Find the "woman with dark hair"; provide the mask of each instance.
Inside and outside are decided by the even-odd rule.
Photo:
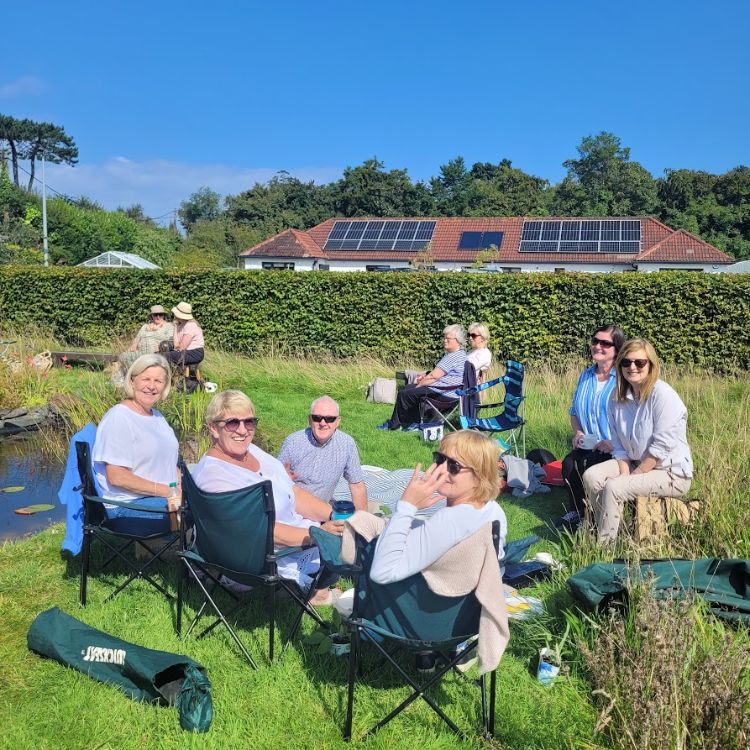
[[[615,360],[625,340],[624,332],[616,325],[605,325],[596,329],[591,339],[590,347],[593,363],[580,374],[569,411],[571,426],[573,430],[572,451],[563,459],[562,474],[569,492],[570,506],[566,509],[579,515],[571,525],[576,526],[584,514],[585,504],[582,476],[589,467],[611,459],[612,446],[607,418],[607,405],[616,383]]]
[[[689,490],[693,473],[692,458],[686,435],[687,409],[677,393],[665,382],[659,379],[661,364],[654,348],[647,340],[638,338],[627,341],[622,347],[615,364],[617,385],[607,409],[612,446],[612,459],[586,470],[583,480],[587,501],[591,508],[599,543],[610,542],[616,539],[624,503],[633,500],[638,496],[683,497]]]

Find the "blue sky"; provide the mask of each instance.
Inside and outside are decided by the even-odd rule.
[[[0,70],[0,113],[62,124],[80,146],[79,166],[49,168],[48,184],[64,193],[89,196],[109,208],[141,202],[149,215],[161,216],[204,184],[223,194],[237,193],[283,169],[299,177],[327,182],[338,177],[344,168],[376,155],[389,168],[407,168],[413,178],[427,179],[451,158],[462,154],[468,163],[510,158],[515,166],[555,182],[564,175],[563,160],[574,157],[581,137],[604,130],[615,132],[637,160],[658,177],[669,166],[721,172],[750,160],[748,133],[750,129],[750,4],[744,0],[692,0],[529,2],[326,2],[172,2],[38,2],[4,7]]]

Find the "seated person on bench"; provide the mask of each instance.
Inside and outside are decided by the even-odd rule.
[[[172,349],[164,354],[171,363],[179,367],[196,365],[204,359],[204,337],[202,329],[192,315],[192,305],[181,301],[177,306],[172,308],[175,323]]]
[[[431,402],[439,406],[442,402],[448,408],[456,403],[458,396],[454,390],[435,390],[435,386],[454,386],[459,389],[463,383],[464,366],[467,358],[464,348],[466,337],[463,327],[459,325],[448,325],[443,332],[443,344],[445,353],[431,372],[417,377],[414,384],[405,386],[398,394],[391,418],[377,428],[393,430],[414,428],[420,421],[420,403],[425,396],[429,396]]]
[[[166,320],[166,310],[160,305],[153,305],[150,309],[148,322],[141,327],[131,343],[127,352],[120,355],[119,361],[125,372],[136,359],[143,354],[158,353],[161,341],[169,341],[173,339],[174,331],[172,323]]]
[[[689,490],[693,473],[692,458],[686,435],[687,409],[677,393],[666,383],[659,379],[661,365],[655,349],[647,340],[638,338],[626,341],[615,360],[616,386],[606,408],[612,446],[612,459],[588,468],[583,475],[583,484],[600,543],[613,542],[617,536],[624,504],[639,496],[684,497]]]

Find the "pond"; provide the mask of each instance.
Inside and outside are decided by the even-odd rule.
[[[0,542],[38,532],[53,523],[65,520],[65,506],[58,504],[57,493],[64,471],[63,464],[43,452],[36,437],[25,440],[8,440],[0,441],[0,490],[9,487],[22,487],[22,490],[15,492],[0,492]],[[54,509],[30,515],[17,515],[15,509],[42,503],[55,505]]]

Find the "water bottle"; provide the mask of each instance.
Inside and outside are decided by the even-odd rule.
[[[170,513],[170,527],[172,531],[177,531],[179,528],[179,515],[174,512],[179,511],[181,504],[181,498],[177,488],[177,482],[171,482],[169,485],[169,491],[167,499],[167,506]]]
[[[337,500],[333,502],[333,511],[331,517],[332,520],[345,520],[351,517],[355,511],[354,503],[349,500]]]

